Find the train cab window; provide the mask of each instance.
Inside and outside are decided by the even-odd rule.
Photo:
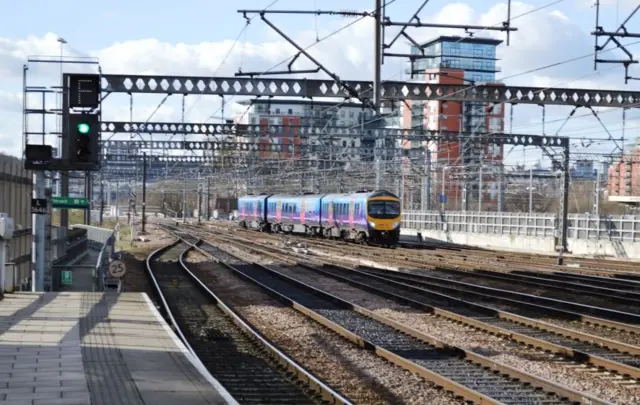
[[[400,214],[400,203],[397,201],[369,201],[368,206],[368,213],[371,217],[376,218],[385,219],[383,218],[392,219],[398,217]]]

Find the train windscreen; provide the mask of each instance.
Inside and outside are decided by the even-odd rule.
[[[385,219],[390,219],[397,218],[400,214],[400,203],[396,201],[378,201],[374,200],[368,202],[368,215],[374,218]]]

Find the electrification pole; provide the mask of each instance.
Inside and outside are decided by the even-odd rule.
[[[375,8],[374,51],[374,58],[373,103],[375,108],[374,117],[381,118],[381,75],[382,53],[382,17],[382,0],[375,0]],[[376,189],[380,189],[381,183],[381,176],[382,164],[381,160],[382,150],[385,141],[379,134],[376,140],[375,154],[376,176]],[[380,125],[380,121],[376,121],[377,126]]]
[[[142,177],[143,175],[142,182],[142,218],[141,235],[146,234],[146,193],[147,171],[146,152],[143,152],[143,170]]]
[[[530,168],[529,185],[529,212],[531,215],[533,208],[533,170],[534,169]]]

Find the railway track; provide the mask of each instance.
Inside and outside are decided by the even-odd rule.
[[[197,238],[184,234],[180,234],[184,239],[153,252],[147,259],[147,269],[169,316],[181,337],[212,374],[240,404],[293,404],[297,405],[346,404],[350,403],[299,366],[272,345],[209,291],[188,269],[183,260],[184,255],[191,247],[190,242],[197,242]]]
[[[531,318],[536,318],[543,314],[548,314],[567,321],[579,321],[599,326],[631,333],[636,335],[640,333],[639,315],[635,314],[550,298],[539,297],[534,295],[458,282],[448,279],[433,277],[422,273],[416,274],[379,269],[352,262],[349,267],[367,268],[367,271],[384,273],[385,277],[393,280],[419,284],[424,289],[432,293],[444,294],[472,301],[480,304],[494,306],[499,305],[510,308],[509,311]],[[344,260],[338,260],[330,253],[320,258],[329,264],[344,265]],[[232,242],[239,237],[232,238],[226,235],[214,234],[218,237],[223,237]],[[240,238],[244,243],[256,243],[255,240]],[[341,252],[331,252],[339,256]]]
[[[634,379],[640,379],[640,347],[634,346],[555,326],[529,318],[477,304],[437,292],[424,289],[413,284],[392,280],[371,271],[352,269],[341,266],[328,264],[322,267],[305,264],[300,259],[292,261],[295,266],[335,279],[413,307],[492,333],[565,356],[579,362],[606,369]],[[251,248],[262,254],[264,249]]]
[[[265,288],[274,296],[286,302],[294,308],[356,343],[373,351],[402,367],[442,386],[469,400],[478,403],[523,404],[563,404],[574,403],[605,404],[606,402],[500,364],[476,354],[448,345],[333,296],[263,266],[247,262],[215,246],[206,242],[199,247],[204,252],[214,257],[241,276]]]
[[[488,270],[503,272],[510,272],[515,268],[519,270],[544,273],[555,272],[571,272],[576,274],[597,275],[604,277],[625,277],[630,280],[640,281],[640,263],[634,264],[622,263],[615,261],[584,258],[565,258],[566,266],[560,266],[555,263],[556,258],[552,256],[490,250],[470,247],[462,247],[457,245],[453,247],[438,244],[433,246],[419,249],[403,247],[394,250],[394,255],[401,255],[411,260],[421,261],[425,265],[435,268],[436,264],[443,267],[473,270],[479,266]],[[358,251],[362,252],[364,248],[368,254],[384,256],[389,254],[388,249],[372,246],[365,247],[341,241],[329,241],[297,235],[288,235],[288,237],[313,241],[314,245],[338,246],[351,251]],[[208,225],[226,231],[256,233],[255,231],[238,229],[232,223],[228,226],[217,224]],[[401,243],[401,245],[417,246],[411,243]]]

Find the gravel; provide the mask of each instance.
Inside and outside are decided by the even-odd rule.
[[[293,359],[333,388],[356,403],[369,405],[386,404],[434,404],[462,404],[463,402],[443,390],[357,346],[292,309],[282,305],[256,287],[238,278],[223,267],[214,263],[193,263],[190,268],[226,303],[232,306],[246,319],[273,343],[283,350]]]
[[[612,302],[602,297],[591,296],[587,293],[574,293],[567,291],[561,291],[548,288],[544,286],[537,287],[533,287],[525,285],[520,285],[515,281],[502,281],[488,278],[484,278],[479,274],[454,274],[435,270],[437,271],[429,271],[428,275],[467,283],[475,285],[483,286],[534,295],[536,296],[561,300],[612,309],[630,313],[638,313],[640,308],[637,306]],[[421,274],[421,271],[415,271],[411,274]]]
[[[539,318],[539,316],[532,316],[537,319],[549,323],[565,328],[582,332],[624,343],[638,346],[640,343],[640,335],[632,332],[616,330],[611,329],[607,327],[582,322],[572,321],[556,318]],[[531,314],[518,307],[503,303],[496,303],[487,299],[481,300],[471,299],[472,302],[477,302],[481,305],[513,313],[531,317]],[[346,256],[336,258],[334,254],[322,259],[334,262],[348,262],[350,258]]]
[[[640,404],[640,386],[622,385],[604,377],[606,373],[594,371],[565,359],[523,346],[472,328],[404,306],[340,282],[329,279],[305,269],[280,266],[276,269],[290,276],[366,308],[445,342],[477,353],[513,367],[583,392],[620,404]]]

